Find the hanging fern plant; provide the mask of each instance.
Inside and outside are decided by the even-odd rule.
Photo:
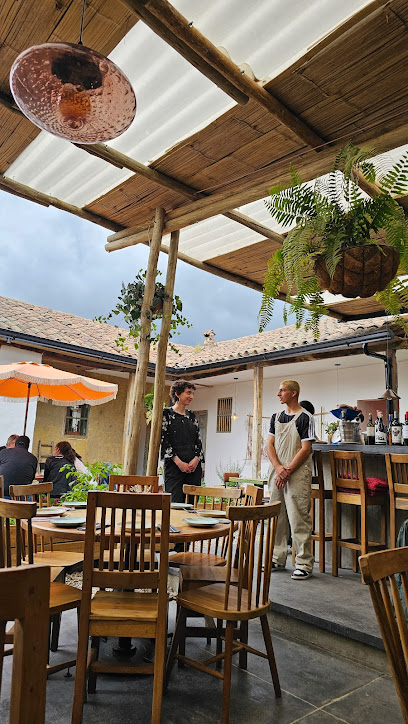
[[[141,313],[145,288],[146,271],[139,270],[134,281],[126,285],[122,283],[121,293],[118,298],[118,302],[115,308],[105,316],[96,317],[94,321],[108,323],[114,316],[123,315],[124,320],[128,327],[130,336],[134,339],[134,347],[138,349],[138,341],[142,332],[141,319]],[[163,318],[163,304],[167,296],[164,285],[160,281],[156,281],[153,299],[148,313],[151,319],[151,327],[149,338],[151,344],[156,345],[160,335],[157,325],[157,321]],[[179,296],[175,295],[173,299],[171,324],[169,338],[169,347],[178,354],[178,350],[171,341],[172,336],[176,333],[179,326],[192,326],[182,314],[182,303]],[[128,350],[128,338],[120,334],[114,343],[123,351]],[[156,279],[161,276],[161,272],[157,271]]]
[[[290,314],[295,313],[297,328],[305,321],[306,307],[310,313],[304,325],[318,338],[320,317],[327,312],[323,296],[324,290],[350,297],[377,295],[378,300],[391,315],[398,316],[402,308],[408,307],[408,291],[396,274],[408,274],[408,226],[404,211],[394,197],[408,192],[408,153],[404,154],[392,168],[378,177],[374,164],[369,160],[374,154],[373,149],[360,149],[349,143],[336,157],[332,171],[326,176],[318,178],[312,183],[304,183],[295,169],[291,167],[291,180],[288,186],[279,185],[271,189],[271,198],[265,201],[272,217],[284,225],[296,225],[287,235],[280,250],[269,260],[259,315],[260,331],[264,329],[272,318],[275,299],[284,292],[288,303],[284,310],[285,325]],[[376,196],[368,198],[359,188],[358,181],[360,173],[370,184],[376,184]]]

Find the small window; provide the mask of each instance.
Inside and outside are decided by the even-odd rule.
[[[223,433],[227,432],[231,432],[231,426],[232,404],[232,397],[218,399],[217,408],[217,432]]]
[[[90,406],[85,404],[86,405],[77,405],[72,407],[68,407],[65,422],[65,434],[80,436],[84,437],[87,433],[88,419]]]

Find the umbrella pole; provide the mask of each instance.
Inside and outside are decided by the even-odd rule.
[[[30,395],[30,391],[31,385],[33,383],[28,383],[27,396],[26,405],[25,416],[24,427],[24,431],[23,433],[25,436],[26,432],[26,427],[27,423],[28,411]]]

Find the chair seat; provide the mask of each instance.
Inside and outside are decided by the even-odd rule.
[[[52,567],[56,567],[67,568],[82,565],[84,559],[82,553],[67,551],[46,551],[42,552],[38,552],[34,554],[34,564],[48,565]]]
[[[214,554],[195,552],[194,551],[190,552],[181,552],[169,555],[169,564],[176,563],[183,566],[226,566],[226,559],[222,556]]]
[[[50,615],[74,608],[80,606],[82,593],[82,591],[66,584],[55,582],[51,582],[50,587]]]
[[[147,593],[124,591],[98,591],[92,600],[91,607],[90,620],[127,621],[139,622],[144,621],[153,622],[157,619],[158,597],[158,593]]]
[[[224,606],[225,596],[225,585],[222,583],[217,583],[202,587],[185,592],[180,593],[177,599],[178,603],[184,607],[213,618],[231,621],[240,621],[255,618],[263,615],[267,613],[269,609],[269,601],[265,604],[256,605],[255,598],[253,594],[250,608],[247,607],[247,592],[243,590],[240,610],[238,610],[238,587],[231,587],[229,593],[229,607],[227,611]]]

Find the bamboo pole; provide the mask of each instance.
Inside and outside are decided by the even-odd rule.
[[[263,391],[263,365],[255,365],[253,372],[253,402],[254,406],[253,413],[252,450],[252,477],[255,479],[259,479],[261,475],[261,460],[262,438],[262,413]]]
[[[204,36],[196,29],[166,0],[122,0],[128,8],[134,11],[152,30],[158,34],[172,47],[181,53],[180,47],[187,48],[190,57],[182,53],[193,65],[195,59],[198,55],[201,61],[212,68],[231,83],[238,90],[264,107],[278,122],[283,124],[293,135],[297,139],[311,147],[316,148],[325,142],[315,131],[273,96],[269,92],[247,75]],[[200,68],[201,72],[206,72]]]
[[[165,393],[166,359],[172,314],[173,299],[179,238],[179,232],[177,231],[172,233],[170,241],[169,253],[165,288],[167,296],[163,305],[163,315],[157,352],[155,371],[153,409],[146,475],[156,475],[158,464],[162,422],[163,408]]]
[[[124,432],[125,437],[124,454],[124,474],[135,474],[138,458],[138,452],[144,409],[144,397],[149,359],[150,347],[151,314],[150,309],[153,299],[155,286],[158,258],[160,250],[165,213],[163,208],[158,208],[156,211],[146,277],[145,288],[141,313],[141,327],[142,331],[139,337],[138,358],[134,385],[129,388],[128,417],[128,423]]]

